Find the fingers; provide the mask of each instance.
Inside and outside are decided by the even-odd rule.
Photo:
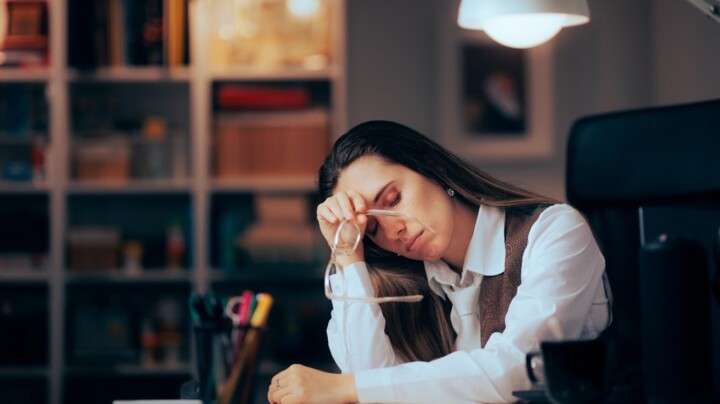
[[[350,220],[359,225],[360,232],[363,232],[367,221],[367,216],[363,213],[367,211],[367,206],[364,198],[358,193],[354,191],[343,191],[335,194],[327,199],[317,207],[317,218],[320,229],[329,246],[333,247],[335,234],[341,222]]]
[[[365,202],[364,198],[359,193],[352,191],[346,192],[341,192],[335,195],[336,199],[342,210],[345,220],[349,220],[358,219],[356,214],[366,211]]]
[[[284,398],[292,391],[286,387],[290,387],[281,383],[279,374],[272,378],[272,380],[268,388],[268,393],[267,397],[270,404],[282,403]]]
[[[366,219],[365,215],[362,215],[367,209],[366,203],[363,197],[358,193],[354,191],[343,192],[336,193],[336,194],[328,198],[321,204],[317,207],[317,216],[319,220],[323,220],[327,222],[335,224],[343,220],[355,220],[359,223],[364,223]]]
[[[291,404],[300,403],[337,403],[341,402],[332,390],[335,381],[332,374],[303,366],[295,363],[272,378],[268,391],[268,402],[273,403]]]
[[[298,386],[298,382],[296,374],[300,365],[291,365],[291,366],[273,377],[268,389],[268,401],[272,404],[290,404],[298,402],[307,402],[307,400],[303,400],[301,396],[299,397],[294,393]]]

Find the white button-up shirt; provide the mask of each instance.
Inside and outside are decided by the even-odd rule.
[[[547,320],[555,316],[566,339],[594,338],[608,325],[610,316],[604,281],[604,259],[584,218],[571,206],[559,204],[545,208],[531,228],[522,258],[521,283],[505,317],[505,331],[491,335],[484,348],[480,347],[479,325],[458,330],[457,312],[453,307],[451,321],[458,332],[458,340],[470,341],[451,354],[429,362],[404,362],[394,351],[384,331],[385,322],[379,305],[359,302],[333,301],[333,311],[327,330],[330,350],[342,373],[354,373],[359,402],[418,402],[441,403],[480,402],[512,402],[517,400],[511,391],[531,388],[525,372],[525,354],[538,348],[540,340],[554,339]],[[479,289],[483,276],[501,274],[505,269],[504,210],[481,205],[461,275],[453,272],[444,261],[424,262],[431,289],[444,298],[446,290]],[[347,296],[375,296],[365,263],[358,263],[344,269]]]

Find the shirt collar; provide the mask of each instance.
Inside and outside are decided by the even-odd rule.
[[[505,258],[505,236],[504,232],[505,218],[505,213],[504,209],[491,206],[480,205],[474,230],[465,259],[463,266],[463,275],[468,271],[487,276],[497,275],[504,272]],[[459,275],[452,271],[443,260],[425,262],[426,275],[431,289],[440,296],[445,296],[441,285],[455,285],[459,283],[460,279]]]
[[[504,272],[505,258],[505,236],[504,232],[505,220],[505,209],[489,206],[481,205],[478,214],[474,230],[465,259],[463,267],[463,271],[472,271],[476,273],[488,276],[497,275]]]

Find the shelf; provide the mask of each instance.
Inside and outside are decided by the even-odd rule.
[[[323,135],[317,143],[299,142],[323,157],[333,133],[345,129],[344,2],[328,2],[327,40],[322,41],[322,57],[297,57],[296,34],[287,48],[294,55],[276,63],[258,59],[247,63],[288,67],[219,66],[212,55],[211,27],[219,27],[219,17],[237,17],[236,13],[202,14],[209,6],[236,7],[230,2],[198,1],[187,3],[190,29],[181,40],[163,43],[163,61],[128,53],[154,51],[138,47],[159,14],[168,2],[59,0],[47,8],[49,65],[30,68],[0,68],[0,169],[17,160],[32,168],[34,150],[43,149],[46,178],[34,182],[26,170],[14,176],[27,181],[0,180],[0,216],[10,232],[0,239],[0,266],[2,297],[16,308],[22,326],[6,329],[6,366],[0,365],[0,390],[13,402],[64,403],[107,402],[136,393],[139,398],[175,397],[181,384],[192,379],[196,370],[187,300],[192,293],[265,290],[278,297],[271,318],[278,330],[288,330],[287,318],[301,319],[304,339],[301,346],[282,344],[283,335],[266,339],[266,356],[278,362],[261,364],[259,379],[288,367],[296,352],[306,365],[329,356],[312,348],[323,334],[330,304],[321,293],[325,262],[309,264],[305,258],[288,257],[281,263],[224,271],[215,268],[236,266],[220,259],[216,239],[234,240],[256,220],[256,203],[264,197],[288,196],[308,203],[304,219],[314,221],[310,206],[316,195],[315,174],[321,158],[302,151],[285,136],[268,143],[289,145],[286,149],[304,158],[302,169],[279,169],[277,149],[251,154],[272,165],[271,169],[254,168],[230,174],[218,170],[216,124],[227,115],[260,118],[280,126],[297,128],[297,121],[304,123],[310,109],[322,109]],[[254,107],[233,109],[217,102],[218,91],[231,85],[256,88],[301,89],[307,94],[307,106],[287,114],[282,102],[262,111]],[[174,360],[146,366],[137,340],[149,322],[155,327],[179,324],[183,345]],[[77,243],[77,235],[88,229],[113,236],[112,248],[91,250],[100,258],[85,264],[82,247],[102,239],[91,234],[90,243]],[[124,257],[138,257],[143,268],[139,274],[126,271]],[[23,251],[40,251],[44,258],[40,264],[21,262]],[[230,58],[221,44],[214,56],[240,63],[246,59]],[[170,58],[170,51],[183,42],[182,59]],[[232,160],[241,161],[234,149],[220,147]],[[113,335],[119,325],[126,324],[124,336]],[[173,20],[166,9],[161,25]],[[133,26],[124,18],[137,13]],[[121,138],[122,146],[104,140]],[[123,343],[124,351],[108,352]],[[95,342],[101,354],[92,357]],[[171,354],[158,350],[158,359]]]
[[[324,280],[324,274],[319,266],[316,271],[306,268],[296,269],[281,269],[271,268],[249,269],[241,269],[224,271],[222,270],[213,270],[211,276],[212,282],[242,282],[265,283],[316,283],[320,288]]]
[[[114,272],[90,272],[80,273],[66,270],[67,283],[75,285],[117,284],[135,284],[172,283],[181,284],[191,282],[192,272],[185,270],[148,270],[139,274],[131,274],[118,270]]]
[[[9,378],[21,378],[25,379],[30,378],[45,378],[48,374],[48,370],[46,366],[37,366],[33,365],[23,366],[14,365],[12,366],[8,366],[0,365],[0,379]]]
[[[0,133],[0,146],[31,146],[35,144],[35,142],[41,141],[42,142],[47,142],[48,134],[28,134],[21,137],[15,137]]]
[[[26,69],[4,68],[0,68],[0,82],[47,82],[50,78],[50,70],[47,68],[30,68]]]
[[[0,181],[0,194],[41,194],[49,192],[49,185],[45,182],[35,182],[29,181],[23,182],[19,181],[15,182],[4,181]]]
[[[328,80],[332,78],[334,74],[333,68],[307,69],[299,67],[291,68],[276,68],[272,69],[247,67],[227,67],[225,68],[212,68],[210,74],[211,79],[216,81],[231,80],[254,81],[276,81],[299,80]]]
[[[137,194],[141,193],[160,194],[185,193],[190,192],[190,185],[189,180],[161,179],[155,180],[132,180],[113,182],[91,181],[74,181],[69,184],[67,188],[68,193],[73,194],[90,194],[94,195],[101,194]]]
[[[0,269],[0,279],[3,283],[26,284],[42,284],[48,281],[48,273],[44,270],[32,269],[22,270],[18,269],[10,270],[4,270]]]
[[[217,192],[312,192],[316,190],[315,178],[312,176],[303,175],[301,176],[257,176],[233,179],[217,179],[212,182],[211,190]]]
[[[143,67],[120,66],[118,67],[96,68],[96,69],[85,71],[74,69],[70,70],[68,74],[69,81],[79,82],[84,81],[125,82],[156,82],[160,81],[171,82],[188,82],[190,79],[190,73],[189,68]]]

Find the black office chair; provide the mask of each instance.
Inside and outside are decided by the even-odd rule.
[[[720,99],[683,105],[648,108],[591,116],[580,119],[572,126],[567,151],[566,190],[568,201],[586,216],[606,257],[606,270],[614,297],[613,322],[602,337],[612,343],[611,372],[616,389],[624,389],[629,396],[646,397],[648,388],[643,391],[643,348],[647,345],[648,331],[643,342],[643,303],[641,294],[639,253],[641,249],[638,208],[658,206],[692,207],[720,211]],[[714,335],[714,394],[720,398],[720,368],[720,335]],[[718,300],[708,297],[713,314],[718,315]],[[718,282],[717,273],[713,267],[710,271],[708,282]],[[714,329],[717,334],[719,320],[714,317]]]

